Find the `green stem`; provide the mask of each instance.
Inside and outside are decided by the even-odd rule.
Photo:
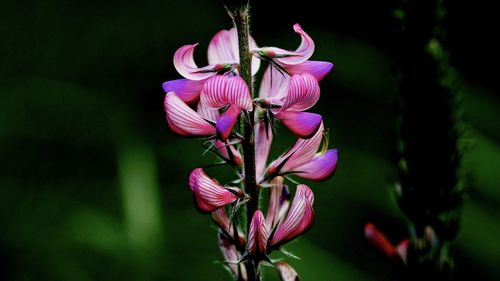
[[[244,168],[245,178],[244,182],[245,188],[245,192],[251,197],[246,206],[247,228],[248,231],[253,215],[258,208],[259,198],[259,190],[256,181],[255,158],[254,135],[254,119],[255,111],[254,109],[248,113],[246,120],[243,123],[243,134],[244,138],[242,142],[244,162]],[[253,98],[254,95],[253,81],[251,68],[252,56],[249,47],[249,7],[247,2],[231,15],[237,30],[239,47],[239,60],[240,58],[239,71],[241,76],[246,83]],[[254,266],[252,261],[247,263],[247,268],[248,280],[255,281],[261,280],[258,271]]]

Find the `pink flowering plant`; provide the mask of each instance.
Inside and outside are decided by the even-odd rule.
[[[297,23],[292,27],[302,40],[297,49],[292,51],[274,47],[259,47],[256,42],[249,34],[249,7],[247,1],[228,1],[224,4],[234,23],[234,28],[219,31],[212,39],[208,47],[208,65],[200,67],[195,63],[193,56],[197,44],[184,45],[175,52],[173,61],[176,69],[183,78],[164,82],[166,120],[171,131],[180,136],[204,138],[204,146],[226,164],[234,168],[236,178],[231,183],[223,184],[212,178],[203,167],[194,169],[189,176],[189,186],[193,194],[196,206],[200,212],[210,214],[218,229],[218,238],[225,265],[236,280],[261,280],[260,265],[269,264],[275,267],[282,280],[298,280],[298,275],[292,267],[283,261],[272,261],[268,255],[275,250],[284,252],[283,246],[311,229],[314,219],[314,195],[312,189],[289,178],[293,176],[314,181],[324,181],[332,176],[337,166],[337,149],[328,149],[328,138],[321,115],[307,111],[317,103],[320,97],[320,81],[333,69],[333,63],[310,60],[315,48],[314,41]],[[297,137],[297,141],[276,159],[269,161],[268,157],[278,121]],[[255,76],[264,65],[265,69],[257,92],[255,88]],[[260,198],[267,195],[267,206],[262,206]],[[284,181],[289,180],[297,188],[289,188]],[[295,189],[293,199],[290,193]]]

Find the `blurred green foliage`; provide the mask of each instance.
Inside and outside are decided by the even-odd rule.
[[[164,121],[162,82],[178,77],[171,62],[173,52],[182,44],[201,42],[197,55],[203,60],[206,46],[214,32],[231,25],[218,1],[149,1],[145,2],[77,1],[70,3],[54,1],[6,2],[0,12],[0,98],[0,280],[228,280],[229,275],[215,262],[220,260],[214,228],[210,226],[210,218],[196,212],[187,183],[187,175],[193,168],[211,163],[212,157],[201,158],[202,149],[198,140],[182,139],[170,134]],[[339,167],[333,179],[323,183],[310,183],[315,192],[316,224],[310,232],[286,249],[301,257],[300,261],[287,258],[305,280],[395,280],[391,267],[363,240],[362,229],[366,221],[376,221],[395,242],[406,235],[405,222],[389,191],[394,179],[393,154],[396,142],[396,78],[392,69],[392,57],[381,45],[352,31],[326,28],[291,11],[317,42],[315,59],[333,61],[337,67],[322,84],[322,101],[313,109],[322,114],[331,130],[331,145],[340,150]],[[500,234],[498,221],[500,210],[500,132],[497,120],[500,100],[494,88],[477,84],[462,74],[461,93],[467,127],[465,139],[469,145],[463,160],[473,184],[467,195],[457,246],[457,273],[465,279],[494,280],[499,278],[500,247],[495,238]],[[292,48],[298,41],[286,20],[270,17],[265,6],[256,3],[253,34],[262,45],[280,44]],[[280,139],[273,147],[276,156],[293,140],[282,129]],[[272,268],[267,268],[269,280],[276,280]],[[357,10],[334,12],[354,15]]]

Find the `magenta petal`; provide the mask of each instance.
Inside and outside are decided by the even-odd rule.
[[[280,280],[285,281],[298,281],[299,279],[297,272],[288,264],[285,262],[280,261],[275,264],[280,276]]]
[[[285,110],[302,111],[306,110],[310,108],[316,104],[320,97],[320,88],[318,82],[311,74],[305,73],[303,74],[299,74],[293,75],[290,81],[287,94],[284,99],[284,102],[281,110]]]
[[[282,111],[276,115],[276,118],[280,119],[282,123],[294,133],[298,137],[304,139],[311,138],[317,131],[322,121],[322,116],[318,114],[306,112],[288,111]]]
[[[265,255],[267,247],[268,231],[262,211],[259,210],[255,211],[251,222],[249,231],[248,236],[248,253],[254,255]]]
[[[184,77],[191,80],[202,80],[210,77],[215,75],[217,73],[214,71],[215,65],[210,65],[205,67],[199,68],[194,61],[193,54],[195,47],[199,44],[194,44],[192,45],[185,45],[181,47],[175,52],[173,62],[174,62],[174,66],[179,73]]]
[[[256,125],[255,136],[255,151],[256,173],[257,181],[259,182],[264,179],[264,174],[273,137],[272,129],[271,128],[272,124],[268,124],[266,133],[266,124],[263,122],[261,122]]]
[[[232,237],[232,228],[227,214],[225,208],[220,208],[212,212],[212,218],[215,223],[221,229],[227,234],[230,234]]]
[[[291,74],[297,74],[308,73],[315,77],[317,81],[321,81],[326,75],[330,73],[334,66],[332,63],[323,61],[307,61],[300,64],[285,66],[286,70]]]
[[[321,153],[316,154],[311,161],[301,166],[294,168],[298,171],[296,175],[301,177],[307,179],[315,181],[322,181],[326,180],[332,176],[335,171],[337,166],[338,154],[337,149],[330,149],[323,154]]]
[[[238,119],[241,109],[235,106],[230,106],[227,110],[227,111],[222,114],[217,121],[216,125],[216,129],[217,135],[219,139],[224,141],[225,140],[229,137],[232,131],[232,130]]]
[[[202,212],[207,213],[212,212],[218,209],[236,201],[239,197],[235,193],[230,191],[226,188],[217,183],[217,182],[206,175],[202,168],[197,168],[190,173],[189,180],[189,185],[194,194],[195,201],[198,209]],[[235,188],[230,188],[233,190],[238,190]]]
[[[243,161],[242,157],[239,151],[232,145],[227,144],[219,140],[215,140],[215,145],[214,143],[215,148],[219,151],[222,156],[229,160],[232,160],[234,164],[239,165],[241,165]],[[230,151],[232,155],[229,154],[228,150],[231,150]]]
[[[301,235],[311,227],[314,221],[314,213],[313,209],[314,195],[311,189],[307,186],[302,184],[297,186],[297,190],[287,215],[285,219],[278,227],[271,240],[271,245],[276,246],[281,245]]]
[[[295,32],[301,36],[301,43],[297,49],[294,52],[288,51],[281,52],[281,50],[276,48],[274,51],[277,55],[286,55],[282,58],[276,58],[275,60],[282,64],[293,65],[302,63],[308,60],[312,55],[314,51],[315,47],[314,41],[312,39],[300,26],[298,23],[293,26]]]
[[[201,117],[214,123],[215,123],[218,118],[219,118],[220,114],[218,109],[209,106],[202,100],[199,101],[197,105],[197,112]]]
[[[244,80],[238,76],[229,76],[217,75],[207,80],[204,86],[202,95],[201,96],[201,101],[212,107],[219,108],[229,104],[238,106],[240,108],[248,111],[253,109],[252,99],[248,88]]]
[[[277,170],[281,165],[280,173],[284,173],[291,172],[295,171],[295,168],[303,165],[309,162],[314,156],[318,150],[322,142],[323,134],[324,129],[321,123],[320,126],[315,134],[311,138],[307,139],[300,139],[296,142],[292,148],[272,162],[269,166],[266,173],[270,174],[278,172]]]
[[[284,178],[280,176],[276,176],[271,182],[271,186],[269,189],[270,194],[269,199],[269,205],[266,218],[266,224],[269,229],[273,229],[284,217],[288,209],[290,200],[290,193],[287,187],[283,185]]]
[[[165,82],[161,85],[166,93],[170,92],[174,92],[181,100],[188,104],[194,103],[199,99],[200,93],[204,85],[204,81],[200,81],[185,79],[176,79],[178,80],[173,80]]]
[[[187,105],[173,92],[170,92],[166,94],[164,105],[166,113],[167,122],[171,130],[175,133],[184,136],[198,136],[198,137],[215,135],[215,128]]]

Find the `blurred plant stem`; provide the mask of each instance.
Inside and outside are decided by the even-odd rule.
[[[457,236],[463,184],[460,173],[461,152],[459,148],[459,141],[456,95],[454,87],[455,74],[449,65],[447,53],[445,49],[445,34],[446,4],[444,0],[401,1],[399,9],[395,10],[394,16],[400,21],[397,39],[395,46],[399,70],[400,110],[401,110],[398,172],[399,182],[396,189],[400,207],[411,222],[410,231],[411,244],[408,250],[408,258],[406,266],[401,270],[402,280],[419,280],[432,277],[436,280],[447,280],[452,278],[453,259],[449,252],[449,243]]]
[[[252,57],[249,47],[249,27],[250,23],[249,4],[249,0],[226,0],[224,3],[229,15],[232,19],[237,31],[238,36],[239,56],[240,63],[239,70],[241,76],[247,84],[252,97],[254,96],[253,80],[251,67]],[[250,228],[250,223],[255,212],[258,208],[259,200],[259,190],[256,183],[255,154],[254,139],[254,109],[247,114],[242,123],[243,127],[243,138],[242,143],[244,163],[244,179],[245,191],[250,197],[246,207],[247,234]],[[260,276],[257,263],[250,261],[246,265],[248,280],[260,280]]]

